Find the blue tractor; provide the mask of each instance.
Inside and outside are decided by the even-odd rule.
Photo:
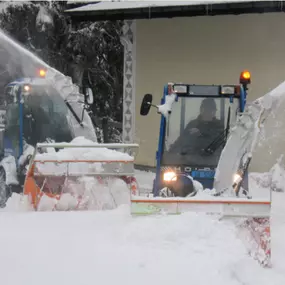
[[[77,100],[69,101],[63,98],[57,89],[45,79],[45,70],[40,70],[40,76],[32,78],[23,78],[13,81],[6,85],[0,104],[1,114],[0,131],[1,137],[0,186],[0,207],[4,206],[6,201],[13,192],[22,193],[26,174],[26,167],[29,163],[33,149],[39,142],[70,142],[77,136],[84,136],[93,140],[91,135],[96,133],[92,124],[90,125],[90,118],[85,109],[86,104],[91,104],[93,101],[93,94],[87,94],[82,102]],[[29,147],[32,150],[28,151]]]
[[[151,94],[145,94],[141,105],[140,114],[145,117],[149,112],[151,106],[155,107],[161,115],[158,149],[156,153],[156,175],[153,185],[153,195],[166,197],[171,196],[183,197],[190,196],[194,196],[197,192],[195,181],[201,182],[203,188],[212,189],[216,170],[223,147],[227,140],[229,133],[231,127],[235,124],[238,114],[244,111],[247,96],[248,86],[251,82],[250,77],[250,73],[246,70],[241,73],[240,78],[240,84],[234,85],[202,85],[169,83],[164,88],[163,96],[161,101],[161,105],[156,105],[152,104],[153,98]],[[241,187],[248,188],[247,173]]]

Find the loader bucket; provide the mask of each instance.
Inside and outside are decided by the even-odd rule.
[[[61,144],[46,143],[48,144],[38,144],[31,160],[24,184],[24,195],[28,196],[30,202],[34,209],[38,211],[43,210],[100,210],[117,206],[116,202],[111,192],[111,187],[113,187],[115,182],[122,181],[129,194],[136,195],[138,187],[134,174],[134,161],[133,157],[126,153],[113,150],[118,149],[137,148],[139,145],[133,144]],[[108,192],[111,200],[108,206],[99,200],[103,197],[107,198]],[[54,152],[42,152],[50,149]],[[54,151],[58,148],[58,152]]]

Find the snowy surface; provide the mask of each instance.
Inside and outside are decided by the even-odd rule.
[[[129,215],[129,205],[122,205],[117,210],[97,212],[32,212],[20,213],[11,207],[9,212],[0,212],[0,226],[1,230],[0,241],[2,245],[0,258],[1,280],[4,285],[28,284],[33,285],[67,284],[72,285],[97,283],[106,285],[121,284],[144,284],[178,284],[200,284],[223,285],[285,285],[285,265],[283,261],[285,252],[284,237],[285,230],[284,193],[274,192],[273,201],[272,226],[273,244],[272,253],[273,269],[263,269],[248,255],[243,244],[237,237],[236,229],[230,220],[219,221],[213,217],[192,213],[187,213],[180,216],[141,217],[134,218]],[[137,171],[139,181],[151,187],[153,174]],[[254,174],[250,184],[257,191],[265,190],[260,187],[262,180],[261,174]]]

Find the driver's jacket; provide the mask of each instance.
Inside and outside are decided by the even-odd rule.
[[[181,154],[183,153],[187,154],[200,152],[207,147],[222,133],[224,129],[224,125],[222,121],[215,118],[211,121],[202,121],[199,115],[197,119],[190,121],[186,127],[183,132],[175,142],[171,146],[169,152],[176,152]],[[199,129],[199,132],[193,133],[189,131],[194,128]]]

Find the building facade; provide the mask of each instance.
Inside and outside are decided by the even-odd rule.
[[[252,73],[252,82],[249,88],[249,102],[265,94],[285,80],[285,59],[283,55],[285,48],[285,36],[284,38],[285,17],[284,13],[274,12],[260,14],[254,13],[249,13],[238,15],[224,15],[208,16],[143,19],[126,19],[123,31],[122,42],[125,47],[123,138],[125,142],[134,142],[139,143],[140,147],[136,160],[136,164],[152,167],[156,165],[155,156],[158,143],[160,118],[155,109],[151,110],[149,115],[145,117],[140,116],[139,111],[143,95],[150,92],[154,97],[154,103],[159,104],[163,93],[163,86],[169,82],[179,82],[195,84],[238,84],[240,72],[246,68]],[[266,125],[266,139],[256,150],[251,167],[252,171],[262,172],[269,170],[279,156],[285,152],[285,133],[282,126],[285,121],[285,103],[283,109],[280,105],[280,112],[269,119]]]

